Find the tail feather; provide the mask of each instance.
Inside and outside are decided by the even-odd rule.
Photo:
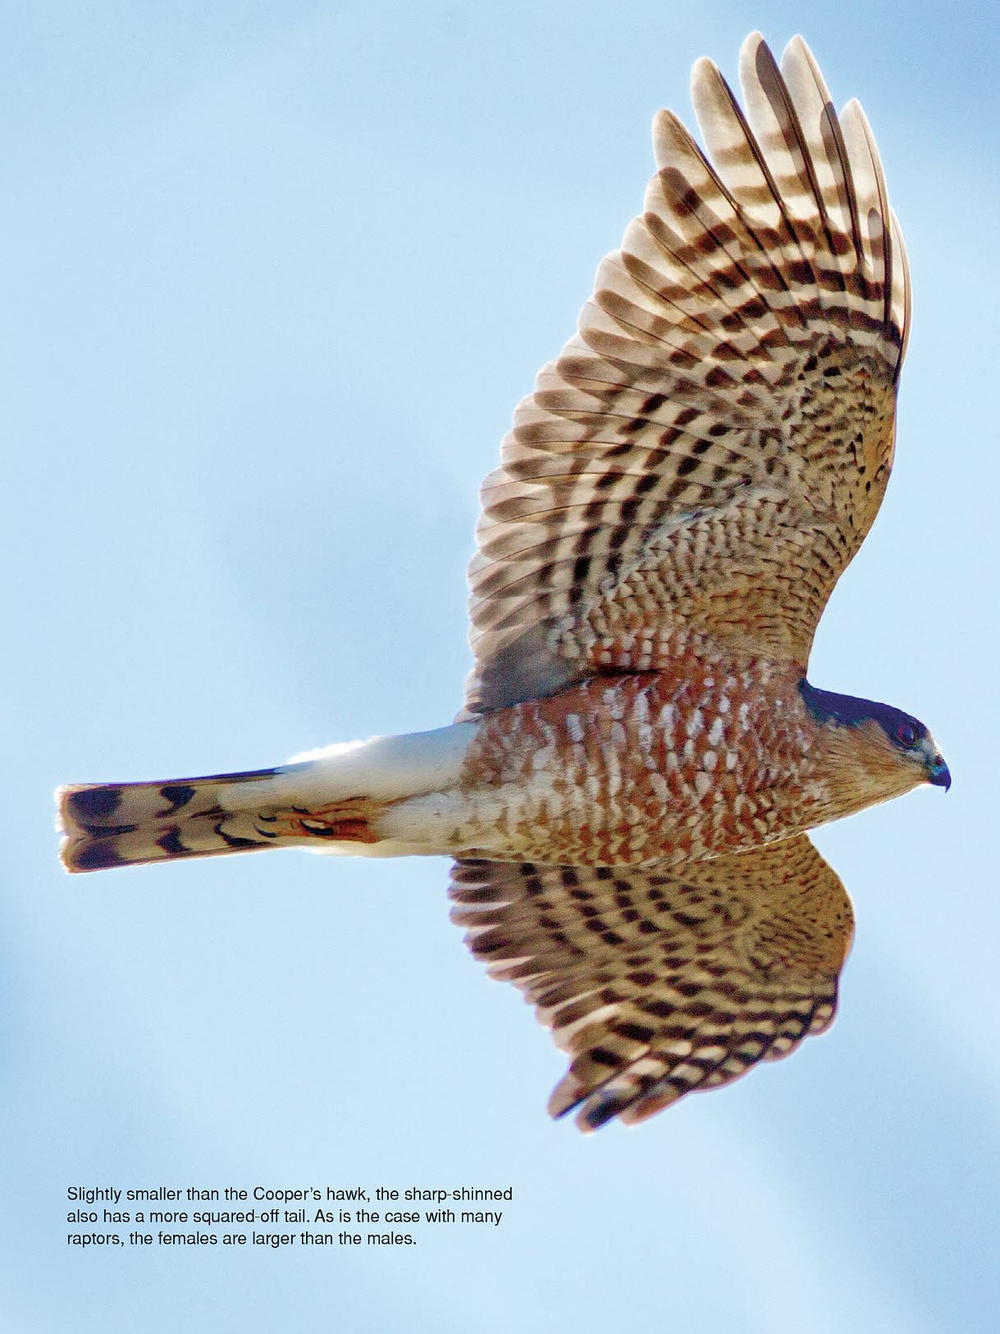
[[[350,798],[313,810],[276,799],[274,779],[313,766],[306,764],[271,769],[158,782],[66,786],[58,791],[60,827],[65,835],[60,854],[68,871],[79,872],[158,861],[256,851],[278,846],[317,846],[317,840],[355,843],[373,841],[367,818],[373,807],[363,798]]]
[[[439,834],[422,826],[420,817],[380,832],[380,819],[388,808],[424,794],[443,793],[458,781],[466,754],[479,725],[464,723],[430,731],[337,744],[276,768],[154,782],[66,786],[57,793],[63,841],[61,856],[68,871],[88,871],[149,862],[294,846],[328,852],[383,856],[449,852],[453,846],[433,841]]]

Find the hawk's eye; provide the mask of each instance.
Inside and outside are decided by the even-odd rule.
[[[895,739],[902,746],[906,748],[912,748],[916,743],[918,738],[916,729],[910,722],[904,722],[897,725],[895,729]]]

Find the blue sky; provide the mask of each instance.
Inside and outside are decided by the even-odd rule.
[[[557,1329],[828,1334],[850,1328],[916,1334],[992,1329],[1000,1293],[995,1261],[1000,1075],[995,956],[1000,932],[995,856],[997,427],[990,409],[998,329],[991,256],[996,229],[997,22],[989,6],[867,3],[571,4],[47,3],[0,5],[0,156],[6,435],[5,748],[3,1168],[7,1326],[21,1334],[199,1329],[460,1332]],[[50,791],[62,781],[161,777],[260,766],[328,741],[436,726],[454,715],[467,665],[464,580],[477,496],[515,402],[571,330],[600,256],[615,246],[651,171],[648,122],[660,104],[688,114],[688,70],[705,53],[733,76],[740,39],[755,26],[778,48],[802,26],[839,103],[860,96],[876,131],[911,252],[916,314],[903,383],[897,465],[883,515],[826,612],[810,672],[818,685],[896,703],[932,726],[956,779],[949,796],[927,789],[818,835],[854,898],[859,926],[835,1029],[791,1058],[629,1131],[614,1126],[587,1140],[543,1114],[563,1061],[514,991],[489,982],[448,922],[443,861],[350,862],[278,853],[69,879],[56,865]],[[63,1242],[66,1186],[354,1184],[514,1186],[515,1199],[500,1230],[426,1233],[414,1251],[75,1254]]]

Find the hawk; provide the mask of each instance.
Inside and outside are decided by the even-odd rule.
[[[856,100],[838,115],[810,50],[795,37],[778,65],[758,33],[741,48],[742,106],[710,60],[694,65],[691,94],[705,149],[669,110],[654,119],[656,173],[618,251],[604,259],[575,333],[519,406],[497,470],[486,478],[470,576],[473,667],[463,711],[450,727],[335,746],[275,769],[157,782],[68,786],[60,792],[64,864],[72,871],[294,846],[370,856],[452,855],[453,916],[493,976],[516,984],[572,1060],[549,1105],[554,1116],[576,1110],[581,1129],[641,1120],[692,1091],[718,1087],[830,1026],[852,933],[851,901],[806,831],[927,783],[948,788],[951,775],[926,726],[897,708],[817,688],[806,679],[810,647],[825,602],[872,525],[889,479],[894,443],[894,407],[910,308],[906,253],[870,128]]]

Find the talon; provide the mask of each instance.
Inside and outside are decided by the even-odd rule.
[[[377,835],[372,832],[366,820],[362,818],[347,818],[328,822],[312,818],[292,821],[293,828],[304,835],[333,840],[372,843],[379,841]]]

